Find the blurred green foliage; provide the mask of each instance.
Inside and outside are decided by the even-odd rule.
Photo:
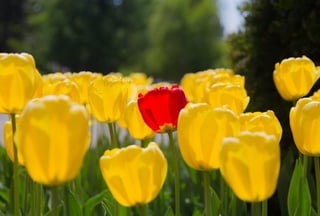
[[[29,11],[29,25],[31,29],[31,33],[25,42],[30,46],[30,52],[34,53],[35,57],[46,70],[64,70],[79,71],[84,70],[102,72],[106,73],[118,70],[120,66],[139,60],[142,50],[145,49],[145,34],[146,22],[151,4],[148,0],[126,1],[98,0],[83,0],[75,2],[71,0],[30,0]]]
[[[243,74],[246,78],[246,87],[251,99],[248,110],[265,110],[270,109],[274,110],[280,120],[283,127],[289,129],[288,114],[293,103],[282,100],[278,93],[273,82],[273,72],[275,63],[290,57],[300,57],[305,54],[317,64],[318,66],[320,62],[319,58],[320,54],[320,23],[317,18],[320,14],[320,1],[307,0],[303,3],[295,0],[279,0],[275,1],[267,0],[259,1],[248,1],[243,4],[241,8],[245,21],[243,29],[237,33],[229,36],[228,41],[231,47],[229,54],[232,62],[232,66],[238,73]],[[283,146],[289,146],[292,144],[292,138],[289,130],[285,130],[283,137]],[[315,88],[319,88],[316,84]]]
[[[149,31],[150,45],[147,57],[147,70],[171,80],[176,80],[181,78],[184,73],[193,72],[221,66],[223,55],[222,32],[222,27],[219,21],[217,8],[214,4],[214,1],[208,0],[195,1],[193,0],[165,0],[159,1],[153,14],[150,19]]]
[[[298,1],[296,0],[250,0],[243,3],[240,9],[244,17],[244,27],[238,32],[229,36],[227,40],[230,47],[228,55],[231,60],[233,69],[246,77],[246,88],[250,97],[250,102],[247,111],[264,111],[270,109],[274,111],[281,123],[283,130],[283,134],[281,142],[282,151],[282,165],[277,192],[269,202],[274,210],[280,209],[280,212],[274,212],[274,215],[288,215],[287,197],[289,189],[289,184],[295,165],[295,159],[298,154],[291,134],[289,122],[289,112],[294,103],[283,100],[277,91],[273,82],[273,73],[275,64],[286,58],[293,57],[299,57],[305,55],[315,62],[316,66],[320,64],[320,24],[319,20],[320,12],[320,0],[314,0]],[[319,88],[319,80],[310,93]],[[312,200],[316,200],[313,195]]]
[[[283,127],[289,129],[288,114],[293,102],[287,102],[282,99],[277,91],[273,82],[273,72],[275,64],[286,58],[293,57],[299,57],[305,55],[315,62],[316,66],[320,64],[320,23],[318,18],[320,15],[320,0],[307,0],[303,2],[295,0],[263,0],[257,1],[251,0],[244,2],[240,9],[245,19],[244,25],[241,31],[228,37],[228,42],[230,46],[229,56],[231,60],[233,69],[246,77],[246,88],[251,99],[248,110],[253,111],[270,109],[274,110],[280,120]],[[283,140],[284,145],[290,145],[292,139],[289,130],[285,130]],[[316,85],[315,88],[320,87]]]
[[[272,76],[275,64],[286,58],[293,57],[299,57],[305,55],[312,59],[319,66],[320,46],[320,23],[318,19],[320,15],[320,1],[316,0],[308,0],[302,3],[296,0],[278,0],[274,1],[268,0],[255,1],[251,0],[244,3],[240,9],[245,19],[244,27],[240,32],[229,36],[228,41],[231,45],[231,51],[229,54],[232,60],[234,69],[238,72],[245,75],[247,79],[248,88],[252,96],[254,103],[250,103],[257,109],[262,108],[276,108],[279,104],[280,99],[273,83]],[[277,100],[270,100],[271,98]]]
[[[26,24],[25,21],[25,1],[15,0],[5,1],[7,0],[0,0],[0,52],[7,51],[5,52],[12,51],[16,51],[16,47],[20,45],[21,40],[23,40],[23,35],[22,33]]]
[[[221,66],[225,47],[223,46],[222,29],[219,19],[216,1],[206,0],[134,0],[81,0],[76,2],[71,0],[28,0],[23,2],[16,1],[12,4],[16,7],[7,7],[7,14],[15,14],[17,6],[20,6],[22,18],[15,20],[8,18],[0,20],[7,27],[13,29],[13,23],[19,27],[16,38],[14,31],[4,31],[8,34],[1,38],[0,51],[14,52],[27,51],[35,57],[38,67],[42,73],[58,71],[80,71],[84,70],[107,73],[118,71],[124,72],[141,71],[163,79],[169,79],[177,82],[184,73],[197,71],[209,68]],[[18,43],[9,43],[13,38],[17,39]],[[6,0],[0,0],[1,5],[5,5]]]

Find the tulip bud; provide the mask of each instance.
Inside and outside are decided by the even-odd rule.
[[[80,92],[80,103],[84,105],[88,103],[88,89],[91,82],[96,78],[103,75],[98,73],[94,73],[89,71],[82,71],[78,73],[72,73],[69,78],[70,79],[74,82],[76,83],[79,88]]]
[[[279,143],[282,135],[282,129],[281,125],[279,121],[272,110],[268,110],[267,112],[249,112],[241,114],[239,119],[240,121],[240,131],[244,131],[259,132],[259,131],[264,132],[270,135],[275,135]]]
[[[130,100],[132,96],[133,86],[131,79],[124,78],[118,75],[112,75],[108,75],[94,79],[89,86],[88,93],[88,103],[90,107],[90,110],[95,118],[99,121],[109,123],[115,122],[119,120],[127,104]]]
[[[126,126],[130,134],[134,139],[143,140],[151,137],[154,136],[154,132],[146,124],[143,119],[139,110],[138,105],[136,100],[131,100],[133,101],[129,102],[124,111],[124,115],[123,115]]]
[[[276,189],[278,179],[280,170],[280,147],[277,138],[273,135],[268,135],[263,132],[256,132],[244,131],[239,136],[233,137],[228,137],[223,139],[220,155],[220,164],[221,162],[220,170],[222,175],[230,187],[239,199],[248,202],[260,202],[269,198],[272,196]]]
[[[11,161],[14,162],[14,150],[13,145],[14,145],[13,141],[12,124],[11,120],[7,121],[6,121],[3,126],[3,134],[4,146],[7,153]],[[23,166],[24,165],[24,161],[19,151],[17,151],[18,159],[18,163]],[[16,124],[19,124],[20,119],[18,118],[20,117],[16,116]]]
[[[319,131],[320,127],[320,101],[309,98],[302,98],[297,101],[296,106],[291,108],[290,113],[290,125],[294,140],[295,143],[299,151],[303,154],[311,156],[320,156],[320,145],[318,144],[320,140],[320,135]]]
[[[89,130],[89,116],[84,106],[74,102],[68,97],[64,95],[57,96],[51,95],[31,100],[26,106],[20,117],[20,122],[17,126],[15,137],[17,148],[23,157],[25,166],[30,177],[36,182],[47,185],[57,185],[62,184],[75,178],[81,168],[83,159],[88,148],[90,139]]]
[[[36,68],[34,59],[31,55],[26,53],[16,54],[0,53],[0,113],[11,114],[17,114],[21,112],[28,101],[33,98],[41,82],[41,76]]]
[[[184,160],[191,167],[197,170],[207,170],[218,169],[220,165],[219,155],[221,147],[222,139],[227,136],[233,136],[239,132],[239,123],[238,118],[231,110],[223,108],[214,108],[207,104],[195,104],[189,103],[180,113],[178,123],[178,135],[179,147]]]
[[[218,83],[211,86],[207,89],[207,92],[204,98],[204,101],[208,103],[212,106],[215,107],[219,107],[226,106],[237,114],[241,114],[246,108],[249,102],[250,98],[249,98],[245,89],[244,86],[238,85],[239,84],[225,83]]]
[[[123,206],[132,206],[145,204],[153,200],[159,193],[165,181],[167,173],[167,161],[157,144],[152,141],[145,149],[135,145],[131,145],[125,148],[120,148],[122,149],[115,148],[111,150],[106,150],[104,154],[100,159],[100,168],[104,179],[114,198]]]
[[[281,63],[276,63],[274,72],[273,73],[273,77],[275,85],[279,93],[284,100],[290,101],[294,101],[308,94],[311,89],[315,83],[319,79],[320,71],[316,67],[312,60],[311,60],[305,56],[297,58],[288,58],[281,61]]]
[[[187,100],[183,91],[178,85],[172,85],[171,88],[167,87],[163,87],[155,88],[149,91],[145,94],[140,94],[138,98],[138,103],[139,109],[144,120],[149,127],[155,132],[161,133],[176,130],[178,117],[180,111],[187,104]]]

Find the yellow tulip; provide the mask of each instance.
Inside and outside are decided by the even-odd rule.
[[[145,149],[135,145],[131,145],[125,148],[118,149],[106,150],[104,154],[100,159],[100,168],[104,179],[114,198],[123,206],[132,206],[145,204],[155,199],[162,187],[166,178],[167,172],[167,161],[157,144],[152,141]]]
[[[237,84],[227,83],[218,83],[211,86],[207,89],[207,92],[204,98],[204,101],[214,107],[217,107],[226,106],[237,114],[241,114],[246,108],[248,104],[250,99],[248,95],[247,94],[246,89],[242,86]]]
[[[11,161],[14,162],[14,151],[13,144],[12,127],[12,121],[10,120],[8,121],[6,121],[3,126],[3,136],[4,146],[7,153]],[[18,163],[23,166],[24,165],[24,161],[22,157],[22,156],[19,151],[17,151],[18,157]],[[20,121],[18,116],[16,116],[16,124],[19,124],[19,120]]]
[[[211,77],[215,75],[215,71],[211,69],[208,70],[202,71],[201,71],[194,73],[188,73],[183,76],[181,80],[181,86],[185,93],[187,98],[188,98],[188,101],[196,103],[204,101],[203,100],[203,96],[205,95],[205,91],[206,89],[210,84],[209,80],[211,80]]]
[[[314,92],[312,96],[310,98],[314,100],[320,101],[320,89],[318,89],[318,90]]]
[[[149,138],[155,135],[153,131],[144,121],[139,110],[138,103],[137,105],[137,100],[133,100],[128,103],[124,112],[123,119],[124,117],[125,124],[131,136],[135,139],[141,140]]]
[[[151,77],[146,77],[148,76],[144,73],[139,72],[129,73],[129,78],[133,81],[134,85],[139,86],[144,86],[151,85],[152,81],[153,83],[153,78]]]
[[[225,68],[218,68],[216,69],[210,69],[193,73],[188,73],[183,76],[181,80],[181,86],[190,102],[206,102],[204,98],[209,87],[215,84],[221,83],[228,84],[240,85],[243,89],[245,81],[244,77],[236,74],[235,75],[233,70]]]
[[[119,120],[125,108],[125,107],[132,97],[133,85],[131,80],[127,78],[124,78],[118,75],[107,75],[102,77],[99,77],[93,80],[89,86],[88,93],[88,102],[91,111],[93,115],[98,121],[103,122],[110,123],[115,122]]]
[[[75,178],[81,168],[83,159],[87,150],[88,150],[90,137],[89,132],[89,116],[84,106],[74,102],[68,97],[64,95],[57,96],[51,95],[31,100],[26,106],[20,117],[20,122],[17,126],[15,137],[17,148],[23,157],[25,166],[28,173],[33,180],[44,185],[57,185],[62,184]]]
[[[95,73],[88,71],[82,71],[78,73],[73,73],[68,77],[78,85],[80,92],[80,103],[85,105],[86,104],[88,103],[88,89],[91,82],[92,81],[96,78],[102,76],[100,73]]]
[[[269,135],[263,132],[256,132],[244,131],[239,136],[233,137],[228,137],[223,139],[220,157],[221,164],[220,169],[222,175],[230,187],[239,199],[249,202],[260,202],[271,197],[275,191],[277,184],[280,168],[280,148],[279,143],[274,135]]]
[[[234,71],[230,69],[222,68],[217,68],[219,69],[215,69],[213,75],[209,77],[210,86],[211,85],[218,83],[228,83],[232,84],[239,85],[242,87],[244,87],[245,83],[245,77],[234,73]]]
[[[277,89],[282,98],[288,101],[294,101],[308,94],[311,89],[315,83],[318,79],[320,74],[318,70],[312,60],[311,60],[305,56],[297,58],[288,58],[281,61],[281,63],[276,63],[275,68],[273,75],[274,82]]]
[[[313,156],[320,156],[320,147],[319,143],[320,139],[320,132],[319,134],[320,126],[320,100],[315,100],[311,98],[302,98],[297,101],[296,106],[291,108],[290,113],[290,125],[294,140],[295,143],[299,151],[303,154]]]
[[[213,108],[209,105],[204,103],[193,104],[189,103],[185,108],[180,111],[178,122],[177,131],[180,151],[185,162],[191,167],[197,170],[207,170],[218,169],[220,165],[219,155],[221,146],[222,139],[227,136],[232,136],[238,132],[239,128],[239,123],[238,118],[231,110],[223,108]]]
[[[49,83],[52,84],[59,81],[64,81],[62,80],[68,79],[67,74],[68,73],[57,72],[52,73],[46,74],[42,76],[42,79],[45,84]]]
[[[78,103],[81,103],[80,92],[80,90],[77,84],[74,82],[68,79],[66,79],[62,80],[55,81],[52,83],[46,83],[43,88],[43,96],[48,95],[65,95],[69,96],[72,100]]]
[[[0,53],[0,113],[11,114],[17,114],[21,112],[28,101],[33,98],[41,82],[41,76],[36,68],[34,59],[31,55],[26,53],[16,54]]]
[[[282,134],[282,128],[280,123],[276,116],[272,110],[269,110],[265,112],[249,112],[241,114],[239,120],[240,118],[240,131],[244,131],[247,130],[253,132],[260,132],[258,131],[264,132],[270,135],[275,135],[278,141],[280,141]]]
[[[193,102],[197,101],[194,95],[195,94],[194,87],[195,87],[194,83],[196,78],[196,74],[192,73],[187,73],[185,74],[184,74],[180,82],[181,88],[183,89],[188,100],[188,101]]]

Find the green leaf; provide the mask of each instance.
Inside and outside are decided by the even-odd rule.
[[[121,216],[125,216],[130,215],[129,212],[130,212],[130,208],[119,205],[118,206],[118,215]]]
[[[174,213],[171,207],[168,207],[168,208],[164,216],[174,216]]]
[[[66,208],[67,215],[73,215],[82,216],[82,208],[81,203],[78,197],[73,192],[69,190],[68,192],[67,190],[67,195],[66,200],[67,198],[65,205],[66,205],[65,210]]]
[[[107,190],[105,190],[100,193],[92,197],[87,200],[84,206],[84,216],[91,216],[92,214],[92,212],[95,207],[103,202],[108,202],[108,200],[113,200],[112,199],[112,197],[111,193]],[[109,199],[108,198],[111,196],[111,198]]]
[[[234,216],[247,215],[247,203],[241,200],[231,191],[230,190],[231,195],[230,193],[231,199],[230,197],[229,211],[231,216]]]
[[[194,211],[192,215],[193,216],[203,216],[203,212],[197,209],[197,210]]]
[[[277,191],[279,202],[281,213],[281,215],[288,215],[288,207],[287,203],[288,197],[288,193],[291,179],[295,165],[295,155],[292,149],[290,149],[286,152],[283,152],[285,155],[282,162],[281,161],[281,166],[278,183],[277,190]]]
[[[300,160],[297,160],[296,163],[291,180],[289,189],[288,198],[288,208],[289,216],[311,215],[311,198],[310,191],[308,183],[307,178],[305,178],[304,173],[303,166]]]
[[[219,215],[221,207],[221,201],[218,195],[215,190],[211,187],[210,188],[211,194],[213,205],[212,204],[213,210],[213,212],[212,210],[214,216]]]

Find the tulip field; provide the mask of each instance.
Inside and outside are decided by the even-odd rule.
[[[0,149],[0,215],[87,216],[97,215],[124,216],[219,216],[316,215],[320,216],[320,146],[317,142],[320,138],[320,91],[310,92],[320,75],[320,69],[306,56],[296,58],[290,57],[275,64],[273,73],[274,83],[281,97],[293,104],[288,114],[290,128],[294,141],[291,149],[284,151],[280,146],[284,128],[273,110],[245,111],[251,100],[245,88],[245,77],[227,68],[210,69],[185,74],[178,83],[156,82],[146,74],[134,72],[129,74],[115,73],[104,74],[89,71],[41,74],[36,67],[36,60],[29,53],[0,53],[0,112],[9,118],[3,125],[3,144]],[[95,137],[97,126],[103,127],[102,133]]]

